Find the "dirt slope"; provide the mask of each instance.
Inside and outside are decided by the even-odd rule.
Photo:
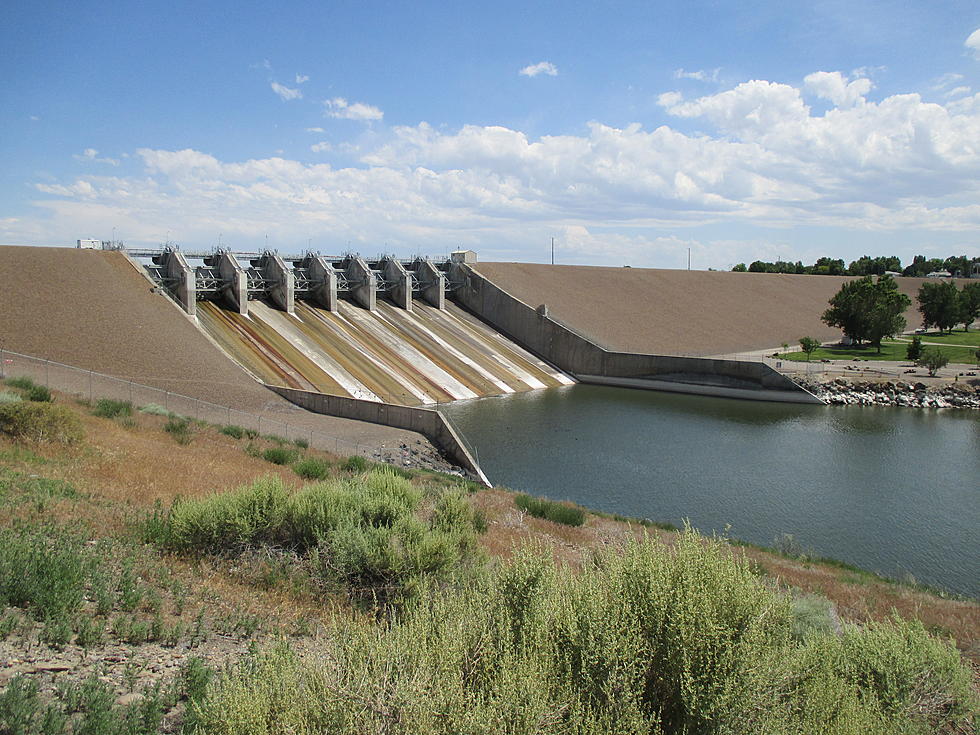
[[[3,348],[126,379],[249,412],[271,414],[307,428],[361,443],[413,443],[421,437],[414,433],[348,420],[307,414],[261,386],[216,348],[166,295],[152,293],[152,286],[122,253],[59,248],[2,246],[0,250],[0,344]]]
[[[714,355],[772,348],[786,342],[794,345],[805,334],[825,341],[840,337],[840,330],[824,326],[819,317],[847,277],[576,266],[558,266],[517,263],[479,263],[476,269],[506,291],[534,308],[546,303],[551,316],[607,348],[643,353],[703,355]],[[915,302],[915,294],[924,279],[898,278],[899,289]],[[920,325],[920,316],[913,306],[906,313],[909,330]]]

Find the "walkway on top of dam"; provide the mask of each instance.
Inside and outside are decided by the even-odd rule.
[[[249,314],[244,316],[209,300],[198,303],[199,324],[234,360],[260,380],[270,384],[401,405],[417,406],[573,384],[574,380],[540,360],[455,304],[448,303],[443,311],[415,299],[410,312],[380,298],[374,313],[341,299],[337,313],[298,300],[293,317],[261,300],[249,301]]]
[[[795,345],[800,337],[810,336],[825,342],[841,337],[840,329],[826,326],[820,319],[830,299],[850,277],[560,265],[492,262],[480,262],[474,269],[512,296],[533,308],[546,304],[550,317],[606,349],[645,354],[703,356],[724,355],[777,348],[784,342]],[[915,306],[915,292],[928,279],[897,277],[898,288],[914,302],[904,314],[910,330],[921,325],[921,316]]]

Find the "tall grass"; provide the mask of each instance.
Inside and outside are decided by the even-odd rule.
[[[388,625],[378,625],[359,617],[337,621],[324,637],[319,655],[303,661],[279,645],[219,677],[194,711],[201,735],[247,732],[554,733],[853,733],[969,733],[979,708],[970,673],[951,644],[930,638],[919,624],[896,621],[846,630],[842,636],[815,633],[802,642],[793,639],[791,606],[756,577],[744,561],[731,559],[722,546],[689,532],[680,536],[674,549],[648,542],[599,554],[594,563],[577,575],[555,565],[547,554],[524,555],[455,590],[431,590]]]
[[[101,417],[107,418],[128,417],[133,415],[133,406],[130,401],[116,400],[104,398],[98,400],[93,410],[93,415]]]
[[[571,526],[582,526],[585,520],[585,512],[577,506],[567,504],[541,498],[537,498],[522,493],[515,496],[515,505],[526,512],[533,516],[549,520],[553,522]]]
[[[398,599],[416,589],[424,577],[445,577],[474,555],[480,520],[461,493],[444,490],[424,505],[422,493],[408,480],[381,466],[357,477],[318,483],[291,494],[279,478],[267,478],[232,492],[176,503],[167,519],[166,542],[173,550],[234,554],[255,546],[286,548],[305,556],[314,575],[324,586],[369,592],[382,602]]]

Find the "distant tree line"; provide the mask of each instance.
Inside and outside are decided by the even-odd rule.
[[[801,261],[793,262],[783,261],[769,262],[757,260],[748,265],[741,262],[731,269],[736,272],[753,272],[848,276],[882,275],[888,272],[910,277],[926,277],[930,272],[947,271],[954,276],[967,277],[970,273],[974,263],[980,263],[980,257],[950,256],[945,259],[935,258],[929,259],[921,255],[916,255],[912,263],[903,268],[900,258],[894,256],[862,257],[845,266],[845,260],[826,257],[819,258],[813,265],[804,265]]]

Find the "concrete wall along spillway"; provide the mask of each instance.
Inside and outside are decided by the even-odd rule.
[[[298,300],[293,316],[260,301],[250,301],[248,315],[242,315],[212,302],[200,302],[198,312],[199,323],[222,348],[255,377],[267,384],[407,406],[416,406],[572,384],[573,380],[545,363],[452,303],[442,311],[416,299],[410,312],[380,298],[374,313],[341,299],[337,313]]]

